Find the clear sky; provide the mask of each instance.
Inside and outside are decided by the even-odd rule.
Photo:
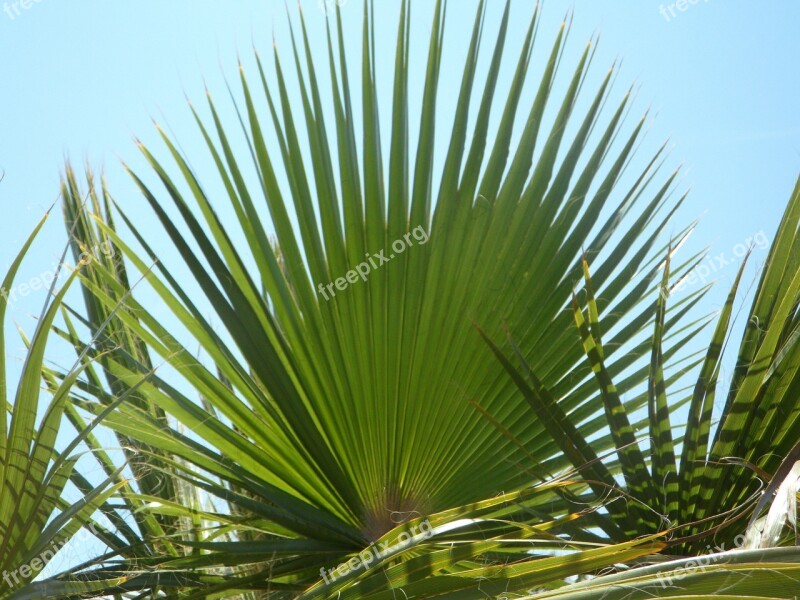
[[[27,234],[57,197],[59,176],[65,158],[103,168],[118,199],[134,216],[143,204],[119,166],[119,158],[138,164],[133,135],[155,142],[151,117],[169,126],[177,140],[196,140],[184,95],[201,105],[204,80],[219,102],[227,98],[224,78],[236,80],[237,53],[252,70],[252,44],[268,57],[274,32],[279,48],[289,49],[284,0],[142,0],[123,2],[92,0],[0,0],[0,168],[6,173],[0,188],[0,272],[4,272]],[[652,108],[646,149],[671,139],[670,163],[686,165],[681,186],[692,190],[674,228],[702,216],[692,247],[710,246],[712,254],[734,259],[736,245],[772,237],[800,168],[800,87],[798,77],[800,3],[790,0],[757,3],[738,0],[661,1],[657,0],[545,0],[534,61],[543,59],[566,13],[574,11],[566,65],[591,37],[600,35],[593,71],[594,82],[619,58],[622,62],[612,100],[617,101],[632,82],[637,92],[632,119]],[[478,0],[450,0],[442,91],[458,89],[462,72],[459,66]],[[19,281],[28,281],[51,269],[66,240],[57,210],[26,262]],[[399,0],[375,0],[383,62],[393,47]],[[412,0],[412,24],[416,41],[411,64],[422,64],[432,5],[431,0]],[[352,60],[360,54],[361,0],[340,0]],[[14,304],[10,316],[29,330],[45,296],[36,290]],[[516,46],[523,37],[533,0],[512,0],[514,17],[509,38]],[[302,0],[313,38],[324,53],[323,16],[317,0]],[[708,311],[718,305],[737,269],[732,265],[720,272],[720,286],[705,300]],[[389,113],[390,61],[380,71],[384,117]],[[503,2],[489,0],[489,25],[498,23]],[[22,357],[22,343],[9,338],[9,351]],[[766,251],[756,247],[755,262],[765,259]]]
[[[57,196],[59,174],[65,157],[103,167],[124,206],[139,206],[119,165],[119,158],[136,162],[134,135],[153,142],[152,117],[171,126],[178,140],[194,135],[183,95],[201,104],[205,79],[218,101],[227,99],[223,76],[235,80],[237,53],[252,67],[251,44],[268,56],[274,31],[279,47],[289,47],[283,0],[185,0],[128,2],[32,0],[4,4],[0,13],[0,137],[0,167],[6,174],[0,188],[0,267],[5,269],[24,237]],[[710,245],[714,253],[727,252],[762,230],[771,237],[800,166],[800,89],[796,64],[800,46],[795,26],[800,20],[800,4],[787,0],[759,4],[740,0],[703,0],[673,4],[647,0],[597,0],[573,2],[546,0],[536,57],[543,57],[565,13],[574,10],[569,53],[577,53],[594,33],[601,37],[592,73],[599,77],[618,57],[622,62],[615,90],[617,99],[632,82],[637,86],[636,116],[651,106],[653,116],[647,141],[654,146],[669,138],[672,143],[671,163],[686,165],[683,186],[693,190],[678,223],[702,216],[695,243]],[[448,11],[448,60],[457,65],[477,0],[453,0]],[[26,263],[21,281],[49,269],[64,240],[57,217],[50,224]],[[399,0],[377,0],[377,16],[387,51],[392,47]],[[418,36],[417,55],[421,59],[430,22],[431,1],[413,1],[412,25]],[[361,0],[344,0],[342,8],[350,44],[358,55]],[[533,0],[515,0],[511,40],[521,40]],[[16,303],[12,314],[24,323],[29,313],[37,312],[42,298],[34,293]],[[323,15],[317,0],[303,0],[311,31],[322,32]],[[456,89],[461,75],[459,68],[443,69],[442,90]],[[384,116],[389,112],[388,92],[391,74],[388,63],[383,76]],[[503,2],[490,0],[489,23],[496,23]]]

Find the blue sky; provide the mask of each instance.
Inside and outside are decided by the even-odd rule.
[[[65,157],[104,169],[119,199],[132,210],[140,205],[119,165],[120,158],[137,163],[134,135],[153,143],[151,117],[167,124],[180,141],[194,136],[183,94],[201,104],[205,80],[218,101],[227,99],[223,75],[235,80],[237,52],[251,68],[251,43],[268,56],[274,31],[279,48],[288,46],[284,2],[276,0],[136,2],[30,0],[19,4],[8,3],[0,14],[0,76],[5,84],[0,99],[0,166],[6,174],[0,192],[5,217],[0,222],[0,266],[6,267],[30,229],[57,197],[59,175]],[[575,10],[568,55],[578,53],[593,34],[600,37],[593,72],[599,78],[616,59],[622,60],[615,91],[618,99],[631,82],[636,84],[635,116],[652,108],[647,143],[654,147],[669,138],[673,149],[669,162],[685,165],[682,185],[693,190],[677,221],[682,224],[702,215],[694,243],[727,253],[762,230],[771,237],[800,166],[800,92],[792,62],[800,53],[800,41],[792,27],[800,15],[800,5],[788,0],[771,3],[768,9],[752,2],[711,0],[672,5],[668,2],[600,0],[576,2],[545,1],[537,57],[543,57],[565,13]],[[45,271],[55,262],[64,239],[56,214],[23,267],[22,281]],[[450,2],[446,63],[457,64],[474,14],[475,0]],[[342,11],[349,43],[357,55],[361,12],[360,0],[344,0]],[[413,23],[419,42],[414,50],[421,60],[430,23],[430,2],[414,2]],[[377,1],[377,19],[391,50],[399,1]],[[533,2],[515,0],[511,40],[520,40]],[[11,314],[24,324],[42,302],[41,292],[17,301]],[[317,0],[303,0],[311,31],[321,34],[323,19]],[[443,69],[442,90],[457,88],[461,72],[458,68]],[[381,83],[386,93],[383,116],[389,112],[388,92],[391,74],[388,63]],[[489,23],[497,22],[502,6],[498,0],[490,0]],[[734,274],[722,273],[725,282]]]
[[[141,223],[148,223],[147,209],[118,164],[121,159],[140,165],[133,136],[156,146],[151,117],[165,124],[191,155],[196,137],[184,96],[201,105],[204,81],[220,103],[227,98],[225,79],[236,80],[237,53],[252,73],[251,45],[268,57],[274,34],[279,50],[288,50],[289,41],[283,0],[189,0],[114,2],[95,0],[29,0],[3,3],[0,18],[0,141],[0,167],[6,174],[0,186],[0,266],[4,273],[22,242],[56,197],[64,158],[103,169],[117,198]],[[800,89],[795,62],[800,54],[796,25],[800,20],[800,3],[788,0],[759,4],[742,0],[700,0],[694,3],[641,0],[545,1],[534,60],[540,65],[566,13],[574,12],[565,65],[571,63],[590,38],[600,36],[591,77],[597,82],[615,61],[622,61],[612,99],[615,103],[632,83],[636,92],[632,120],[650,109],[647,139],[642,148],[644,154],[670,139],[669,166],[685,165],[680,187],[692,191],[676,220],[675,230],[699,216],[702,220],[687,250],[710,246],[712,256],[722,253],[733,264],[739,245],[771,238],[800,169]],[[441,87],[444,95],[460,86],[460,62],[478,0],[452,0],[449,6],[445,58]],[[27,260],[18,281],[27,282],[52,269],[66,239],[57,209]],[[384,118],[390,108],[391,58],[399,0],[377,0],[379,58]],[[411,19],[416,38],[411,64],[424,64],[425,40],[430,27],[431,2],[415,0]],[[29,330],[44,298],[44,291],[34,290],[13,305],[9,316]],[[342,10],[348,46],[359,56],[361,1],[344,0]],[[313,38],[323,53],[323,13],[317,0],[302,0]],[[513,0],[512,47],[522,39],[533,1]],[[731,265],[719,271],[720,283],[703,304],[709,312],[718,305],[737,269]],[[503,3],[489,0],[489,25],[497,23]],[[22,343],[10,340],[9,351],[21,358]],[[754,264],[766,258],[766,250],[756,247]]]

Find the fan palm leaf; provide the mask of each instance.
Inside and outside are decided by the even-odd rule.
[[[501,492],[518,493],[574,465],[586,480],[548,494],[536,504],[504,508],[510,521],[535,524],[555,519],[579,541],[625,541],[657,522],[656,513],[593,510],[576,528],[570,519],[577,501],[596,508],[616,489],[620,465],[603,457],[615,444],[572,320],[571,295],[588,259],[595,266],[592,281],[603,300],[607,373],[626,377],[616,390],[620,398],[648,380],[652,342],[644,332],[651,322],[670,332],[656,358],[658,370],[703,323],[683,322],[702,290],[668,313],[663,305],[655,317],[646,298],[660,286],[662,255],[670,248],[660,235],[682,200],[673,198],[676,173],[660,177],[663,148],[629,174],[645,118],[626,128],[629,92],[605,115],[615,70],[609,71],[583,105],[583,89],[594,52],[590,42],[562,83],[562,57],[569,29],[565,23],[542,58],[543,72],[529,107],[522,104],[533,56],[539,9],[533,11],[508,90],[498,90],[498,74],[505,63],[510,3],[505,5],[486,74],[478,73],[487,6],[478,7],[453,116],[439,112],[439,74],[444,62],[445,2],[436,2],[423,85],[418,139],[410,137],[410,3],[402,1],[397,37],[388,135],[379,117],[375,30],[370,2],[364,3],[360,89],[352,84],[339,10],[328,25],[326,62],[333,95],[324,97],[303,14],[290,29],[289,67],[298,78],[300,104],[293,103],[283,53],[275,47],[271,73],[256,53],[254,79],[240,67],[239,130],[227,127],[209,93],[206,119],[192,106],[223,199],[211,194],[175,142],[159,128],[169,165],[140,142],[149,173],[128,169],[175,251],[171,259],[155,248],[153,238],[111,200],[103,187],[94,226],[77,229],[76,245],[107,239],[147,281],[158,302],[144,304],[112,265],[96,262],[81,282],[95,309],[83,318],[93,332],[101,315],[124,303],[115,315],[116,345],[102,366],[115,386],[136,387],[141,402],[122,405],[105,421],[122,437],[136,441],[164,475],[181,478],[213,498],[239,507],[238,518],[224,517],[200,539],[169,539],[202,550],[201,557],[174,557],[174,565],[262,565],[242,582],[288,596],[320,586],[319,573],[429,514],[470,519],[470,509]],[[533,398],[522,397],[486,342],[507,329],[528,365]],[[203,521],[215,511],[180,510],[168,497],[143,491],[144,508],[161,517],[180,516]],[[256,530],[267,555],[257,562],[249,544],[210,545],[215,535],[249,535]],[[71,222],[83,221],[79,188],[69,170],[63,196]],[[99,413],[111,391],[83,385],[75,406]],[[169,365],[176,380],[149,374],[150,354]],[[579,437],[595,441],[565,449],[561,441]],[[633,411],[647,404],[638,398],[621,404]],[[173,265],[176,253],[190,281]],[[679,277],[695,258],[674,268]],[[127,242],[116,223],[132,233]],[[233,211],[234,227],[222,211]]]

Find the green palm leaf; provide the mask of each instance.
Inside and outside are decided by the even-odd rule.
[[[542,59],[544,68],[530,107],[521,106],[535,49],[538,8],[532,15],[508,90],[497,90],[511,11],[507,2],[486,76],[479,69],[486,2],[478,8],[453,116],[440,114],[438,76],[445,63],[445,2],[436,2],[420,99],[410,99],[410,2],[402,2],[395,49],[390,130],[380,129],[372,5],[365,1],[359,89],[352,83],[339,12],[328,26],[326,67],[332,83],[330,98],[324,92],[302,12],[287,50],[275,48],[271,72],[256,54],[255,77],[240,66],[238,113],[242,132],[226,125],[209,93],[206,117],[191,107],[215,173],[199,174],[163,130],[164,157],[139,143],[148,170],[128,170],[173,247],[170,254],[102,191],[92,227],[79,204],[80,190],[69,170],[64,199],[78,246],[100,239],[112,245],[154,292],[146,303],[115,264],[95,261],[81,280],[88,311],[74,313],[95,335],[116,306],[102,364],[106,382],[87,372],[73,406],[104,418],[121,439],[133,440],[153,471],[194,490],[192,504],[182,511],[175,492],[153,490],[147,480],[126,498],[148,543],[170,549],[162,567],[195,591],[186,597],[264,590],[278,597],[393,593],[394,585],[417,594],[460,594],[485,577],[501,589],[524,589],[613,564],[613,550],[587,550],[571,570],[556,559],[532,560],[518,549],[531,528],[557,522],[554,533],[584,544],[620,541],[620,557],[644,556],[664,546],[635,536],[667,531],[701,476],[690,462],[705,459],[710,384],[671,404],[665,393],[681,378],[669,362],[706,321],[685,321],[704,290],[669,308],[651,296],[689,272],[697,256],[669,270],[662,260],[673,248],[659,238],[683,198],[672,200],[676,173],[659,180],[662,150],[628,175],[645,119],[624,130],[629,93],[605,116],[614,70],[582,105],[582,90],[594,53],[590,43],[562,82],[566,25]],[[518,494],[572,467],[583,477],[533,500],[496,509],[506,523],[493,531],[464,531],[464,553],[450,558],[439,544],[456,544],[458,534],[434,540],[327,588],[320,581],[320,569],[329,569],[421,518],[472,519],[500,492]],[[778,351],[774,373],[794,372],[794,338],[776,326],[768,330],[753,360]],[[668,410],[684,404],[701,417],[684,442],[687,464],[677,465]],[[791,285],[776,308],[759,299],[759,313],[793,324]],[[764,280],[776,286],[794,265],[789,241],[782,241],[772,261],[782,264],[779,276],[768,270]],[[641,424],[653,429],[654,457],[647,465],[634,433]],[[588,312],[570,305],[578,281],[587,281]],[[497,341],[506,335],[524,370],[518,374]],[[116,394],[136,388],[135,401],[105,412]],[[575,504],[599,508],[610,495],[617,500],[575,522]],[[413,102],[421,104],[418,138],[409,135]],[[735,431],[745,412],[734,402],[728,430]],[[129,589],[157,586],[157,577],[144,574]],[[717,373],[718,355],[704,361],[704,377]],[[764,418],[777,425],[778,405],[766,404]],[[297,76],[300,102],[294,102],[287,72]],[[157,360],[169,365],[170,378],[151,371]],[[688,369],[703,359],[691,355],[675,366]],[[212,178],[224,195],[218,199],[205,187]],[[730,317],[728,312],[713,342],[719,345]],[[758,387],[743,371],[739,389]],[[639,424],[635,412],[645,406],[651,416]],[[715,474],[700,494],[724,481]],[[711,452],[733,449],[732,437]],[[622,499],[639,506],[627,514]],[[114,215],[132,236],[127,242]],[[745,486],[730,492],[741,501]]]
[[[31,583],[60,549],[85,526],[87,535],[99,535],[93,526],[92,516],[120,486],[120,468],[110,474],[106,480],[86,487],[84,499],[70,504],[65,498],[65,485],[81,477],[75,469],[77,459],[71,453],[86,437],[97,423],[85,427],[65,451],[57,451],[56,445],[71,386],[83,374],[80,362],[66,375],[61,383],[50,388],[51,397],[43,413],[39,413],[41,394],[40,378],[43,370],[44,354],[49,332],[70,283],[78,273],[73,273],[63,288],[55,293],[55,279],[48,293],[54,295],[46,303],[28,348],[21,375],[12,400],[5,365],[5,313],[17,273],[24,257],[45,222],[46,216],[34,230],[13,262],[2,283],[0,305],[0,391],[3,408],[0,412],[0,570],[2,577],[0,584],[0,599],[30,597],[34,588]],[[70,589],[76,592],[92,591],[87,586],[76,582]],[[58,594],[38,594],[37,598],[64,597]]]

